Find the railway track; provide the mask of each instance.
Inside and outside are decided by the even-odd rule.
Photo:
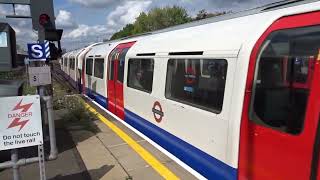
[[[60,65],[57,63],[52,63],[52,75],[53,79],[62,85],[66,87],[67,87],[67,88],[69,92],[70,93],[74,94],[78,93],[76,89],[69,83],[69,79],[67,77],[63,76],[64,72],[61,69]]]

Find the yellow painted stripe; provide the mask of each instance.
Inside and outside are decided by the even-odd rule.
[[[90,111],[95,114],[98,118],[112,130],[121,138],[134,150],[147,162],[150,166],[160,174],[163,178],[173,180],[178,180],[179,178],[165,166],[150,153],[135,141],[128,135],[114,124],[102,115],[89,105],[90,104],[85,103],[85,107]]]

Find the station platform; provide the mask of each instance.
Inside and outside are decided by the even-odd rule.
[[[147,141],[138,135],[122,123],[90,101],[86,101],[88,110],[97,115],[97,120],[93,121],[100,131],[95,134],[83,131],[75,131],[71,133],[74,140],[77,144],[77,149],[92,179],[98,179],[91,170],[106,166],[109,170],[99,179],[134,179],[145,180],[154,179],[198,179],[182,167]]]
[[[46,162],[46,171],[47,179],[52,180],[96,180],[100,179],[105,180],[130,180],[135,179],[139,180],[176,179],[184,179],[191,180],[197,178],[166,155],[160,151],[121,122],[113,117],[109,114],[87,99],[85,105],[88,111],[95,114],[97,118],[90,120],[95,129],[93,132],[92,129],[77,123],[66,125],[63,119],[66,109],[55,111],[56,130],[58,147],[59,152],[58,159]],[[29,180],[40,179],[39,174],[39,168],[37,163],[24,166],[20,168],[21,176],[21,180]],[[13,179],[11,169],[0,170],[0,180],[9,180]],[[36,155],[37,149],[36,148],[28,148],[20,151],[23,156],[31,157]],[[1,161],[10,160],[10,154],[1,152],[0,155]],[[22,151],[28,151],[27,155]]]

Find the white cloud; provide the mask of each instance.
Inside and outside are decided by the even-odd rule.
[[[56,17],[56,22],[55,20],[57,27],[62,28],[70,29],[77,28],[78,26],[78,24],[73,20],[72,15],[69,11],[63,10],[59,10],[58,15]]]
[[[29,5],[16,5],[15,7],[15,11],[16,15],[26,16],[30,16],[30,9]],[[5,4],[0,4],[0,16],[9,15],[13,15],[13,7],[11,5]]]
[[[15,6],[15,9],[16,15],[29,16],[30,16],[30,6],[28,5],[19,5]]]
[[[12,7],[11,7],[6,4],[0,4],[0,16],[3,16],[11,14],[11,11],[8,11],[8,9],[12,10]]]
[[[150,5],[151,5],[152,1],[148,0],[150,1],[127,1],[117,7],[116,8],[116,9],[107,16],[107,27],[112,29],[114,30],[118,30],[125,26],[126,24],[133,23],[140,13],[147,10]]]
[[[71,31],[64,36],[66,38],[78,38],[92,36],[92,37],[99,36],[100,36],[107,33],[107,30],[105,26],[101,25],[89,26],[84,24],[80,24],[77,28]]]
[[[32,26],[31,19],[8,19],[8,22],[14,30],[16,34],[17,45],[18,43],[22,48],[26,49],[27,47],[27,43],[35,42],[37,40],[38,36],[37,32],[36,32],[32,30]]]
[[[61,2],[55,1],[56,5],[64,10],[57,11],[56,26],[64,29],[64,33],[62,43],[62,45],[68,49],[72,49],[90,44],[90,43],[100,41],[105,38],[109,38],[113,33],[123,28],[126,24],[134,22],[137,16],[142,12],[146,12],[152,8],[177,5],[186,9],[190,15],[195,16],[199,10],[204,9],[208,12],[226,11],[231,10],[235,12],[241,10],[250,8],[271,2],[277,1],[279,0],[213,0],[154,0],[69,0]],[[73,13],[78,15],[74,17]],[[1,13],[1,6],[0,8],[0,15]]]
[[[34,41],[38,38],[38,34],[30,29],[26,29],[22,27],[17,26],[13,26],[11,27],[15,30],[16,34],[18,40],[20,40],[24,39],[30,41],[28,42],[32,42]]]
[[[116,3],[122,0],[68,0],[71,2],[80,4],[86,7],[97,8],[104,8],[109,5],[113,3]]]

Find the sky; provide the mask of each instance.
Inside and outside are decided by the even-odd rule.
[[[177,5],[186,9],[189,15],[194,16],[201,10],[204,9],[208,12],[212,12],[231,11],[236,12],[261,6],[266,4],[275,2],[280,0],[53,0],[54,2],[55,17],[56,27],[64,30],[62,43],[62,47],[69,50],[83,47],[89,44],[110,38],[112,34],[123,28],[126,24],[134,22],[141,12],[147,12],[151,9],[157,7],[161,7]],[[10,5],[0,5],[0,18],[0,22],[6,21],[13,27],[16,32],[17,40],[18,44],[26,50],[27,42],[33,42],[37,40],[37,32],[33,31],[30,19],[3,19],[2,16],[14,13]],[[29,6],[18,5],[15,10],[17,15],[29,15],[30,11]]]

